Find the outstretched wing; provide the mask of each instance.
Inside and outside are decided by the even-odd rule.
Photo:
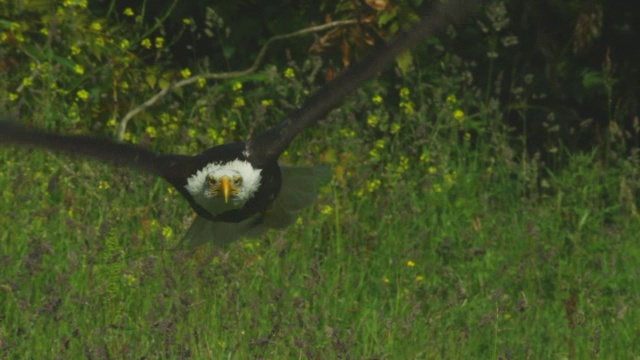
[[[481,1],[477,0],[449,0],[434,9],[431,15],[425,17],[414,27],[409,31],[403,33],[390,43],[379,46],[360,62],[351,66],[330,82],[311,95],[300,108],[290,113],[280,124],[248,141],[246,147],[246,154],[250,162],[257,166],[261,166],[277,159],[299,133],[305,129],[312,126],[327,115],[327,113],[338,106],[346,96],[358,88],[364,81],[373,77],[380,71],[393,63],[394,59],[403,52],[415,48],[420,41],[432,36],[450,24],[459,21],[471,13]]]
[[[159,154],[134,145],[118,143],[108,139],[81,135],[63,135],[51,133],[35,129],[31,129],[3,118],[0,122],[0,145],[36,146],[59,152],[89,157],[122,166],[137,168],[164,178],[177,187],[182,187],[185,179],[193,172],[190,168],[191,156]]]

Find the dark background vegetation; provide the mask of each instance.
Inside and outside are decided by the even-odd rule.
[[[546,159],[548,149],[588,150],[597,147],[623,147],[627,150],[638,145],[638,96],[640,84],[638,68],[640,61],[637,49],[640,17],[637,3],[597,1],[514,0],[488,3],[478,20],[455,29],[455,34],[435,40],[415,53],[413,66],[427,72],[437,70],[446,54],[455,54],[469,64],[475,85],[484,90],[482,96],[498,101],[505,125],[513,129],[510,135],[532,154],[538,152]],[[367,2],[351,0],[336,1],[228,2],[208,1],[90,1],[89,8],[96,18],[103,18],[105,25],[127,31],[145,29],[145,36],[167,38],[167,51],[160,56],[139,47],[132,36],[132,48],[143,72],[145,66],[163,71],[187,67],[215,72],[243,69],[251,64],[260,48],[269,37],[290,32],[332,20],[356,19],[363,22],[328,33],[321,33],[276,43],[267,53],[266,63],[284,66],[291,61],[302,62],[310,56],[320,55],[323,63],[319,76],[309,79],[314,85],[322,84],[332,71],[338,71],[382,39],[389,39],[398,29],[406,27],[430,6],[428,1]],[[45,14],[55,11],[54,3],[45,2],[3,2],[2,17],[6,20],[32,24],[26,35],[38,39],[37,24]],[[8,40],[3,47],[0,67],[5,74],[5,81],[11,81],[7,75],[29,59],[16,43]],[[4,104],[5,111],[28,113],[27,103],[17,107]],[[397,83],[416,73],[414,68],[398,77],[386,77]],[[134,9],[136,16],[129,17],[122,15],[125,8]],[[185,17],[193,21],[188,27],[183,24]],[[67,33],[59,36],[72,38]]]

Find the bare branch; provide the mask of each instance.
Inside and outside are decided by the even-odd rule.
[[[118,141],[122,141],[129,122],[133,117],[156,103],[174,89],[180,88],[195,83],[201,78],[218,80],[235,78],[245,76],[256,71],[262,62],[266,54],[268,48],[273,42],[301,36],[311,33],[319,32],[338,27],[355,24],[359,20],[342,20],[307,28],[283,35],[276,35],[267,40],[262,47],[252,65],[248,68],[244,70],[219,73],[207,73],[193,76],[173,83],[130,111],[120,120],[116,136]]]

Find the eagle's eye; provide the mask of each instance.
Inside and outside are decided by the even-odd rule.
[[[242,177],[238,176],[236,176],[233,178],[233,182],[234,186],[238,187],[242,185]]]
[[[217,180],[212,176],[208,176],[207,178],[207,182],[209,186],[215,186],[217,184]]]

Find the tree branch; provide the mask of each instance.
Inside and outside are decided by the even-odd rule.
[[[256,71],[262,62],[266,54],[268,48],[273,42],[293,38],[312,33],[323,31],[337,27],[356,24],[359,20],[342,20],[307,28],[283,35],[275,35],[265,42],[251,66],[244,70],[219,73],[207,73],[194,76],[173,83],[127,113],[119,122],[116,137],[118,141],[122,141],[130,120],[139,113],[152,106],[171,91],[197,82],[201,78],[218,80],[235,78],[247,75]]]

